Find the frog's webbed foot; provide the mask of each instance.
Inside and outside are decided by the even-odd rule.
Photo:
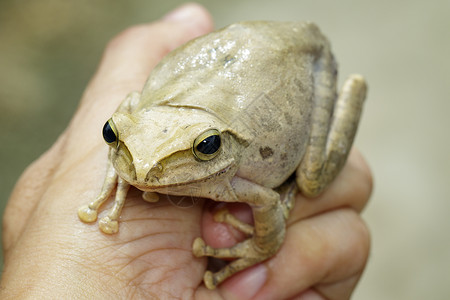
[[[150,192],[146,191],[148,192],[143,192],[142,196],[143,200],[150,203],[154,203],[159,201],[159,195],[157,193],[153,192]]]
[[[97,220],[98,213],[98,209],[96,208],[91,208],[95,205],[92,205],[96,202],[89,203],[91,204],[81,206],[78,211],[78,215],[81,221],[82,220],[84,222],[89,223],[93,222]]]
[[[99,207],[108,199],[117,182],[117,175],[111,163],[109,163],[107,171],[101,192],[95,200],[86,205],[81,206],[78,211],[78,215],[81,221],[89,223],[97,220],[98,212]]]
[[[205,286],[209,289],[214,289],[219,284],[234,273],[244,269],[266,258],[256,257],[254,258],[248,257],[250,247],[249,246],[252,242],[251,238],[231,248],[213,248],[207,245],[201,237],[194,240],[193,247],[193,254],[197,257],[209,256],[219,258],[238,258],[226,266],[216,273],[207,270],[204,275],[204,280]],[[244,233],[248,236],[252,236],[254,233],[254,227],[240,220],[230,213],[227,208],[223,208],[214,213],[214,221],[228,224]]]
[[[257,234],[255,234],[255,227],[239,220],[225,208],[218,210],[214,215],[214,221],[228,224],[239,230],[249,236],[250,238],[230,248],[215,248],[208,246],[201,237],[194,240],[193,247],[193,253],[196,257],[209,256],[219,258],[237,258],[217,272],[206,271],[204,275],[204,283],[207,288],[213,289],[228,277],[239,271],[254,265],[272,256],[277,250],[281,243],[270,244],[270,240],[275,237],[284,236],[284,223],[282,219],[287,219],[291,210],[295,203],[295,196],[298,191],[298,187],[293,176],[277,189],[281,199],[279,209],[274,208],[270,211],[259,212],[258,209],[254,209],[254,215],[259,219],[265,219],[267,222],[256,221],[256,225],[259,229]],[[275,232],[277,228],[277,223],[280,230],[275,233],[267,229],[260,229],[269,225],[274,225]],[[257,246],[255,235],[261,245],[261,242],[265,250],[261,251],[261,246]],[[271,224],[271,218],[275,218],[276,222]],[[264,236],[261,232],[267,233]]]
[[[236,259],[217,272],[206,271],[203,278],[205,285],[208,289],[214,289],[222,282],[233,274],[249,267],[270,257],[274,253],[262,253],[257,250],[254,243],[254,239],[250,238],[230,248],[214,248],[207,245],[206,244],[201,237],[194,240],[193,247],[193,252],[194,256],[199,257],[207,256],[219,258],[236,258]]]
[[[364,78],[359,75],[352,75],[346,80],[336,101],[334,101],[335,97],[331,92],[333,89],[325,84],[330,80],[318,78],[317,94],[324,97],[316,99],[315,108],[313,111],[310,141],[303,159],[297,170],[297,182],[300,189],[306,196],[312,197],[318,195],[328,183],[333,180],[345,163],[354,139],[367,89]]]
[[[84,222],[92,222],[96,221],[98,214],[98,209],[109,197],[117,182],[117,189],[113,206],[106,216],[99,221],[99,227],[102,232],[109,234],[118,232],[118,220],[130,185],[125,181],[118,177],[111,163],[110,162],[100,195],[92,202],[79,208],[78,213],[79,218]]]
[[[107,234],[113,234],[118,232],[118,223],[117,219],[112,220],[110,216],[104,216],[99,222],[99,227],[101,231]]]
[[[118,220],[120,216],[126,197],[130,185],[125,181],[119,177],[117,189],[113,206],[108,213],[107,216],[103,217],[99,222],[99,227],[102,232],[109,234],[118,233]]]
[[[215,214],[214,219],[231,225],[249,236],[249,238],[229,248],[214,248],[208,245],[200,238],[195,239],[193,246],[193,254],[197,257],[202,257],[206,256],[218,258],[229,258],[234,260],[217,272],[206,271],[204,277],[204,281],[207,288],[213,289],[223,281],[237,272],[252,266],[269,258],[277,252],[283,242],[285,233],[285,222],[283,205],[281,203],[279,194],[270,188],[264,187],[238,177],[234,177],[231,183],[233,191],[239,201],[249,204],[252,209],[254,225],[252,226],[241,221],[232,215],[226,210],[220,210]]]

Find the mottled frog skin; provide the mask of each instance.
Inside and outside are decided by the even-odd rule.
[[[118,232],[118,220],[130,184],[143,191],[144,199],[156,202],[158,193],[163,194],[202,197],[225,202],[245,202],[253,209],[254,225],[244,224],[223,210],[216,218],[230,224],[248,235],[247,239],[230,248],[215,249],[207,245],[200,237],[193,241],[193,254],[198,257],[206,256],[236,258],[229,265],[215,273],[207,271],[204,277],[205,286],[212,289],[235,273],[273,256],[283,243],[286,223],[296,193],[300,192],[309,197],[317,196],[335,177],[345,163],[354,138],[366,92],[366,83],[360,75],[352,75],[347,79],[338,96],[336,89],[337,68],[327,40],[314,24],[306,22],[241,22],[193,40],[170,53],[155,67],[141,93],[131,93],[112,116],[103,129],[104,140],[110,145],[109,158],[110,164],[102,191],[97,199],[79,209],[78,216],[85,222],[96,221],[98,208],[108,199],[111,192],[117,186],[114,206],[98,224],[104,233]]]

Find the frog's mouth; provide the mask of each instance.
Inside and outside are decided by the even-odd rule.
[[[172,189],[176,194],[180,194],[176,191],[187,186],[191,186],[194,188],[196,186],[200,187],[204,183],[214,181],[219,181],[232,170],[233,164],[231,164],[210,175],[204,177],[196,178],[189,177],[177,180],[176,178],[173,179],[174,183],[166,184],[161,184],[158,177],[147,177],[145,183],[132,182],[136,180],[127,180],[127,178],[122,178],[129,182],[130,184],[143,191],[157,192],[165,194],[169,194]]]

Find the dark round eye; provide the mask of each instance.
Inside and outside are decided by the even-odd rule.
[[[112,146],[117,144],[117,141],[118,139],[115,126],[111,118],[105,124],[102,131],[104,140],[107,144]]]
[[[197,145],[196,150],[204,154],[212,154],[216,152],[219,148],[221,143],[220,138],[218,135],[212,135],[204,139]]]
[[[194,142],[193,148],[193,152],[196,157],[201,160],[209,160],[216,156],[221,145],[221,140],[219,131],[215,129],[212,129],[205,132],[198,137]]]

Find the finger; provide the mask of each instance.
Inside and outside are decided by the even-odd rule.
[[[341,281],[331,283],[323,284],[319,284],[312,288],[302,293],[302,297],[299,297],[300,300],[317,299],[332,300],[336,300],[340,299],[345,300],[350,299],[353,292],[362,274],[360,273],[348,278]]]
[[[308,219],[303,220],[291,225],[288,230],[285,242],[276,256],[266,262],[237,274],[225,282],[220,287],[222,294],[239,299],[247,299],[255,296],[256,299],[285,299],[292,297],[313,287],[320,293],[334,292],[330,299],[345,299],[352,291],[357,281],[351,278],[358,278],[365,266],[369,250],[369,234],[366,226],[357,213],[353,209],[344,208],[325,213]],[[349,279],[353,284],[348,284]]]

